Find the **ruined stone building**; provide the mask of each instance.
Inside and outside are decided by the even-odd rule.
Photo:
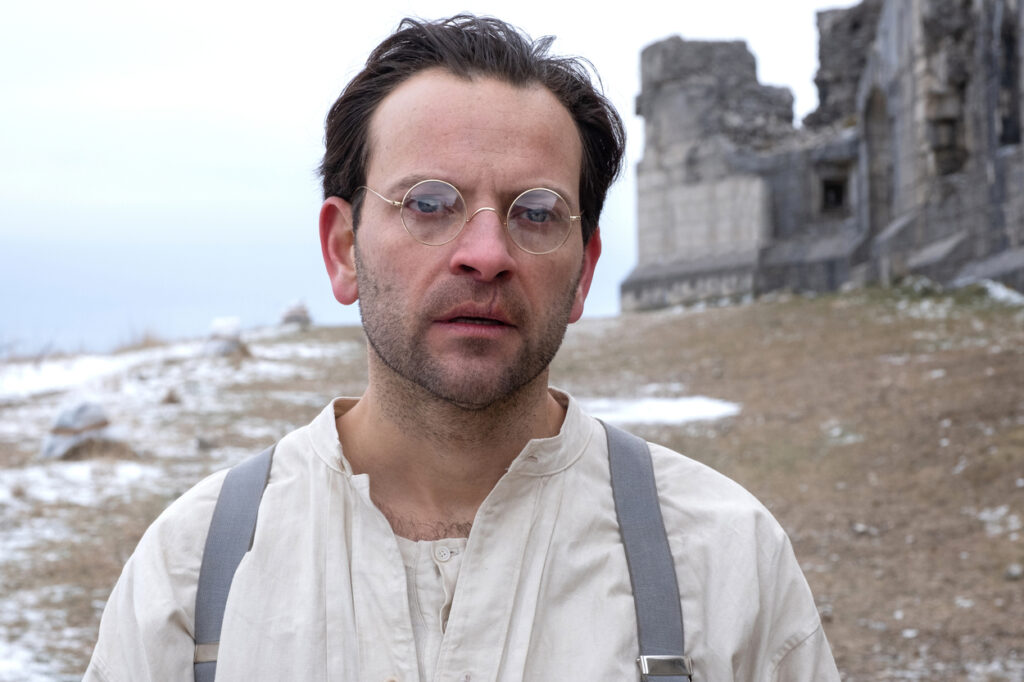
[[[624,311],[780,289],[830,291],[848,282],[889,284],[909,274],[921,274],[943,283],[989,277],[1024,291],[1024,146],[1021,139],[1024,104],[1024,0],[864,0],[859,6],[817,13],[820,62],[816,80],[821,105],[795,130],[789,89],[760,85],[755,60],[743,42],[706,42],[669,38],[643,50],[637,112],[645,119],[645,153],[638,167],[638,265],[621,286]]]

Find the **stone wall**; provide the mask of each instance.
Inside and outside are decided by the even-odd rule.
[[[792,95],[785,89],[758,84],[754,57],[743,42],[684,41],[677,36],[648,47],[642,53],[642,90],[636,101],[637,110],[645,119],[645,152],[638,166],[638,266],[623,285],[623,304],[627,309],[657,307],[699,298],[716,298],[752,292],[754,288],[757,252],[770,235],[771,189],[749,154],[778,145],[792,135]]]
[[[668,307],[705,300],[734,299],[750,294],[755,290],[757,274],[757,253],[734,253],[726,256],[712,257],[685,262],[658,264],[636,271],[622,284],[622,309],[627,310],[644,310]]]
[[[1007,229],[1008,249],[1024,248],[1024,191],[1017,191],[1010,191],[1005,208],[1005,218]],[[1019,145],[1015,152],[1009,152],[1003,157],[1007,165],[1006,176],[1006,183],[1008,188],[1024,188],[1024,145]]]
[[[820,38],[819,68],[815,78],[819,99],[819,107],[803,119],[804,127],[817,128],[838,123],[851,123],[850,118],[854,115],[858,84],[865,67],[869,52],[874,42],[883,0],[866,0],[860,4],[847,10],[825,10],[817,13],[817,25]]]
[[[743,41],[722,42],[688,41],[676,36],[649,46],[641,53],[641,91],[636,101],[636,110],[645,120],[645,160],[650,152],[655,159],[661,159],[666,152],[671,158],[677,147],[690,148],[706,137],[721,137],[736,145],[757,147],[769,145],[792,132],[792,95],[788,89],[762,85],[757,81],[755,58]]]
[[[697,260],[739,252],[754,252],[761,245],[767,226],[769,194],[766,182],[758,176],[737,175],[705,183],[668,186],[651,185],[649,173],[639,191],[638,210],[642,221],[650,227],[640,245],[638,256],[640,263],[649,264]]]
[[[869,181],[865,220],[874,242],[871,253],[883,281],[907,274],[924,274],[942,281],[958,279],[967,265],[993,256],[1012,246],[1012,235],[1020,230],[1017,194],[1010,189],[1020,175],[1019,105],[1020,93],[1018,72],[1022,57],[1015,44],[1021,19],[1018,0],[923,0],[913,3],[890,2],[885,4],[874,51],[860,83],[859,106],[865,117],[861,128],[865,143],[861,160],[862,174]],[[888,117],[891,147],[880,155],[871,153],[873,99],[879,93],[890,93]],[[876,166],[877,158],[892,159],[893,173],[889,188],[882,186]],[[882,203],[887,191],[893,196],[888,207]],[[1012,48],[1006,52],[1007,37]]]
[[[909,274],[923,274],[945,282],[990,275],[1009,283],[1024,279],[1024,155],[1022,145],[1024,0],[866,0],[855,7],[818,13],[821,62],[818,77],[820,107],[805,119],[805,129],[793,130],[789,91],[758,84],[754,59],[743,42],[709,43],[670,38],[643,50],[641,89],[636,109],[645,119],[645,151],[638,168],[638,266],[622,285],[623,309],[666,305],[704,298],[757,293],[777,288],[831,290],[849,281],[887,283]]]

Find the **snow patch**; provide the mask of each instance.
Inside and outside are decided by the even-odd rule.
[[[828,440],[831,445],[848,445],[863,442],[864,436],[860,434],[850,431],[843,425],[834,419],[830,419],[820,424],[820,428]]]
[[[954,307],[954,301],[950,298],[934,299],[927,298],[920,300],[900,299],[895,307],[906,316],[915,319],[938,320],[947,319]]]
[[[188,343],[112,355],[85,355],[36,361],[22,361],[10,362],[0,365],[0,403],[19,400],[38,394],[66,390],[82,386],[113,375],[124,374],[129,370],[142,364],[155,363],[196,356],[201,346],[197,343]]]
[[[351,341],[328,344],[285,343],[250,345],[250,351],[254,357],[272,360],[294,360],[342,358],[356,358],[363,353],[362,345]]]
[[[978,282],[986,291],[988,297],[995,301],[1008,305],[1015,306],[1024,306],[1024,294],[1008,287],[1001,283],[996,281],[986,279]]]
[[[618,424],[680,424],[693,421],[713,420],[734,416],[740,412],[739,404],[702,396],[666,398],[647,397],[635,399],[603,398],[579,399],[581,406],[585,412],[599,419]]]
[[[0,505],[34,502],[47,504],[64,503],[86,506],[97,506],[107,499],[122,495],[148,481],[158,482],[165,478],[164,470],[151,465],[130,461],[87,460],[75,462],[56,462],[16,469],[0,470]]]
[[[1024,525],[1019,514],[1010,513],[1009,506],[1004,504],[996,507],[991,507],[978,510],[972,507],[967,507],[962,510],[965,514],[975,517],[984,524],[986,535],[990,537],[997,537],[1008,533],[1011,540],[1017,539],[1020,531]]]

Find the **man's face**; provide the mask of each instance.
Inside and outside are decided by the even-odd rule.
[[[564,196],[574,214],[579,213],[578,190],[582,155],[580,139],[571,116],[549,91],[540,86],[518,87],[490,78],[461,79],[441,70],[430,70],[412,77],[384,99],[371,119],[367,185],[390,199],[400,199],[415,182],[430,178],[448,181],[461,191],[470,215],[483,206],[497,209],[476,214],[453,241],[436,247],[420,244],[404,230],[398,209],[368,193],[363,201],[355,251],[358,292],[364,329],[383,370],[397,375],[441,398],[468,407],[483,408],[507,396],[544,373],[560,345],[567,323],[578,319],[601,246],[597,234],[585,249],[577,222],[566,243],[552,253],[537,255],[524,252],[510,240],[502,222],[509,203],[524,190],[544,186]]]

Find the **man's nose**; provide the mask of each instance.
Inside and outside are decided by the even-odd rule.
[[[455,246],[450,263],[451,272],[463,274],[467,273],[482,281],[491,281],[509,275],[515,268],[516,262],[513,256],[515,245],[511,243],[506,229],[497,210],[489,207],[481,207],[472,213],[463,229],[455,241]]]

